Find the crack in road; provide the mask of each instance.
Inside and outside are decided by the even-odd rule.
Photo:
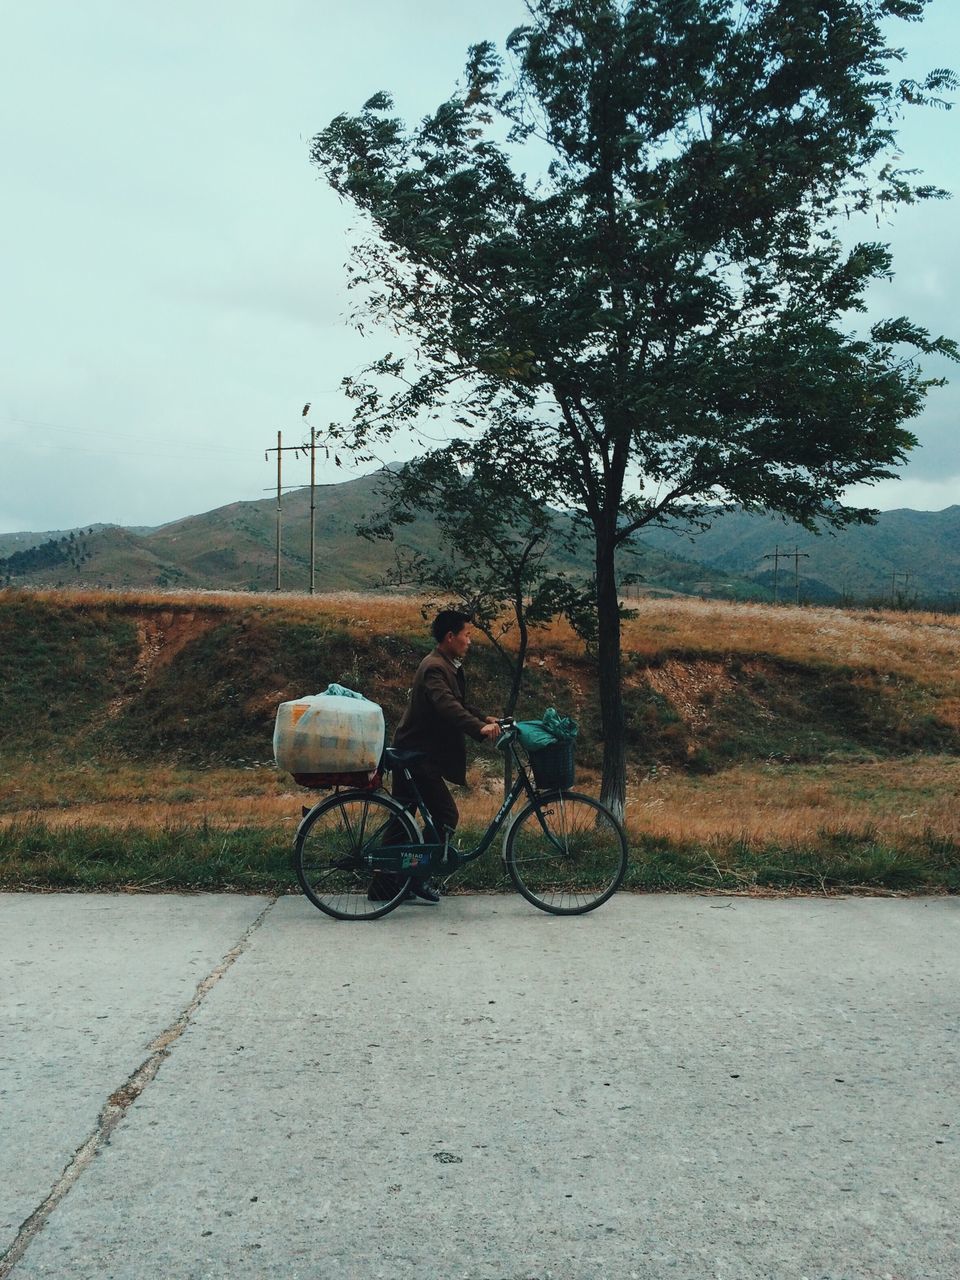
[[[198,984],[193,998],[176,1019],[149,1044],[147,1058],[107,1099],[99,1114],[95,1128],[74,1154],[45,1198],[23,1222],[13,1242],[0,1257],[0,1280],[6,1280],[53,1212],[69,1193],[94,1158],[106,1143],[129,1109],[156,1076],[162,1063],[169,1057],[172,1047],[186,1029],[205,998],[247,948],[250,941],[278,900],[278,895],[272,898],[248,927],[234,947],[225,954],[217,966]]]

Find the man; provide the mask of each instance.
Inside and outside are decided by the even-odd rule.
[[[454,610],[441,610],[431,628],[437,647],[423,659],[414,677],[409,703],[394,737],[393,747],[399,749],[425,753],[411,768],[415,783],[441,837],[457,828],[459,811],[446,782],[466,784],[465,734],[479,741],[493,742],[501,733],[496,718],[466,704],[462,663],[473,641],[470,615]],[[405,805],[413,802],[412,788],[399,770],[394,772],[392,794]],[[438,903],[440,895],[429,882],[413,882],[411,892],[427,902]],[[370,897],[392,896],[386,888],[371,887]]]

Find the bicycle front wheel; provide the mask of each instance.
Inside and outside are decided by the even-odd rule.
[[[335,794],[309,811],[300,824],[294,847],[294,865],[301,888],[312,903],[329,916],[345,920],[374,920],[394,909],[405,898],[410,882],[410,876],[375,873],[368,863],[369,854],[391,843],[422,843],[422,834],[408,812],[396,801],[383,793],[355,791]]]
[[[559,791],[537,796],[519,813],[505,841],[505,865],[517,890],[536,907],[557,915],[583,914],[605,903],[622,883],[627,867],[627,842],[623,829],[611,812],[593,798],[573,792]]]

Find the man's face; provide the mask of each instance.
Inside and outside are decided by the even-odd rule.
[[[448,656],[463,660],[472,642],[472,625],[467,622],[459,632],[448,632],[444,640],[443,647]]]

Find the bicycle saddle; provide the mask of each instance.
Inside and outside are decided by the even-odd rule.
[[[397,765],[404,766],[412,764],[418,760],[425,758],[426,752],[417,750],[399,750],[387,747],[384,751],[384,765],[389,768]]]

